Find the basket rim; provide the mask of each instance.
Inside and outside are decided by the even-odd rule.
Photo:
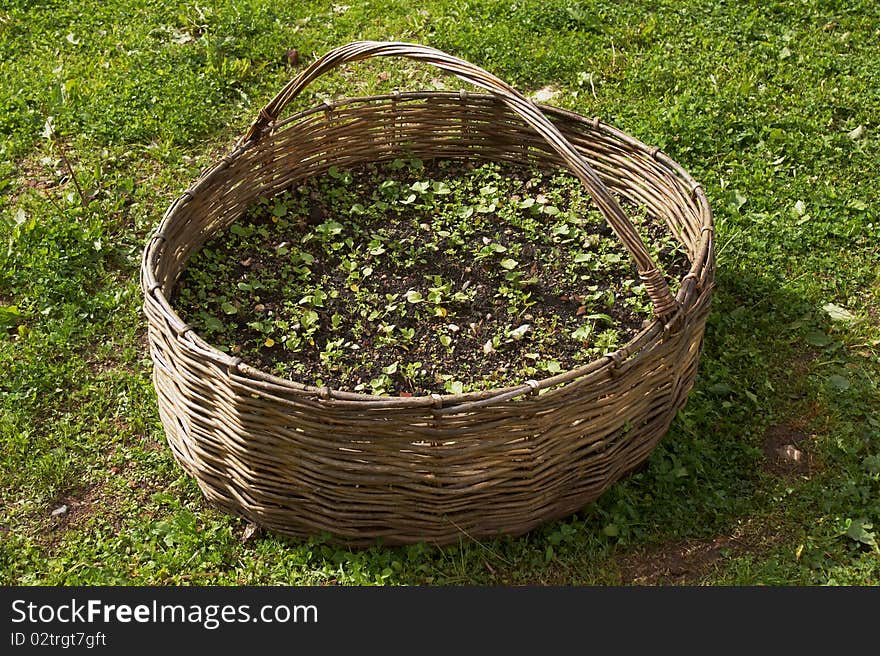
[[[283,402],[281,396],[295,394],[313,398],[335,405],[350,405],[366,409],[397,408],[433,408],[433,414],[459,413],[526,395],[551,394],[562,386],[606,368],[618,376],[624,374],[632,357],[641,352],[663,333],[676,331],[697,299],[696,286],[713,262],[714,218],[703,187],[677,162],[656,145],[652,147],[597,117],[589,118],[571,110],[541,103],[534,104],[548,115],[583,123],[656,161],[686,184],[702,218],[701,230],[689,272],[679,280],[680,287],[675,297],[677,307],[665,322],[656,316],[627,342],[616,350],[599,356],[588,363],[545,378],[525,380],[522,384],[454,394],[425,394],[408,397],[375,395],[316,386],[277,376],[250,365],[240,357],[231,356],[214,347],[180,318],[154,274],[165,229],[206,184],[242,155],[264,142],[242,141],[216,163],[203,170],[184,192],[170,203],[152,235],[148,238],[141,259],[140,280],[145,302],[155,304],[181,344],[227,370],[232,379],[239,377],[263,389],[266,396]],[[290,129],[303,119],[317,113],[330,112],[348,105],[439,98],[501,102],[492,93],[461,91],[400,91],[366,96],[346,97],[323,102],[272,123],[264,137],[269,138]],[[706,292],[710,292],[715,283],[710,279]]]

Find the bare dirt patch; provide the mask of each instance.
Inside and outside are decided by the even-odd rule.
[[[24,187],[41,191],[57,186],[63,179],[64,174],[60,166],[49,158],[44,158],[39,160],[35,158],[24,158],[18,164],[21,182]]]
[[[53,158],[39,154],[20,159],[16,164],[18,184],[13,184],[11,191],[11,205],[14,206],[22,195],[29,191],[48,197],[52,190],[66,183],[68,178],[62,168],[61,163]]]
[[[808,349],[797,356],[791,361],[793,373],[798,376],[803,376],[808,372],[812,363],[818,356],[818,352],[812,349]]]
[[[51,551],[58,547],[67,533],[85,527],[93,517],[99,516],[110,520],[117,530],[122,526],[122,506],[125,502],[125,496],[113,493],[113,485],[108,485],[109,481],[105,480],[84,485],[69,492],[47,506],[42,507],[38,517],[32,515],[30,523],[35,542],[45,550]],[[138,490],[139,500],[144,504],[153,490]],[[124,476],[125,467],[112,467],[109,472],[115,476]],[[64,512],[52,513],[64,507]]]
[[[102,484],[95,484],[74,491],[70,493],[51,505],[49,519],[44,526],[43,535],[50,547],[59,541],[65,532],[73,529],[84,524],[88,518],[100,510],[105,502],[105,497]],[[65,512],[52,516],[51,511],[61,508],[65,508]]]
[[[808,475],[813,469],[813,458],[811,454],[806,448],[809,442],[807,433],[797,427],[783,423],[771,427],[767,432],[764,439],[763,448],[765,459],[763,466],[765,470],[775,475],[784,477],[802,475]]]
[[[766,552],[784,539],[784,534],[774,530],[766,524],[759,525],[750,519],[740,526],[730,535],[704,540],[689,539],[645,548],[623,557],[618,563],[622,583],[629,585],[697,585],[717,568],[721,560],[748,554],[759,555]]]

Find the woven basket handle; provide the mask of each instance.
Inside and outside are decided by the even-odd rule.
[[[452,74],[478,87],[488,90],[518,115],[555,150],[587,189],[609,224],[629,252],[637,267],[639,275],[652,302],[655,316],[665,322],[678,307],[666,280],[654,262],[637,232],[615,199],[587,162],[532,101],[492,74],[466,61],[430,47],[402,42],[359,41],[331,50],[291,81],[265,106],[240,142],[241,145],[259,140],[265,129],[276,120],[287,105],[311,82],[338,66],[350,62],[381,56],[404,57],[428,63]]]

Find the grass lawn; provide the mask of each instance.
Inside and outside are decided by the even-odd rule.
[[[880,157],[880,6],[869,0],[717,3],[671,0],[650,3],[470,0],[360,3],[142,0],[63,2],[56,0],[6,0],[0,14],[0,584],[573,584],[844,585],[880,583]],[[550,103],[602,119],[669,153],[703,184],[717,220],[717,284],[697,386],[648,464],[578,514],[520,537],[439,548],[427,545],[350,550],[329,545],[323,535],[302,542],[249,530],[245,522],[210,508],[166,447],[152,388],[137,272],[142,248],[169,203],[240,137],[265,102],[304,64],[335,46],[360,38],[414,41],[434,46],[483,66],[525,92],[541,91]],[[350,66],[311,87],[298,106],[311,107],[325,97],[458,85],[424,67],[383,60]],[[297,66],[285,53],[297,49]]]

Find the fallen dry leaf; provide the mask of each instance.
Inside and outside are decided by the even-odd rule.
[[[261,529],[259,526],[253,523],[248,523],[245,527],[242,534],[241,541],[242,543],[246,543],[257,537]]]

